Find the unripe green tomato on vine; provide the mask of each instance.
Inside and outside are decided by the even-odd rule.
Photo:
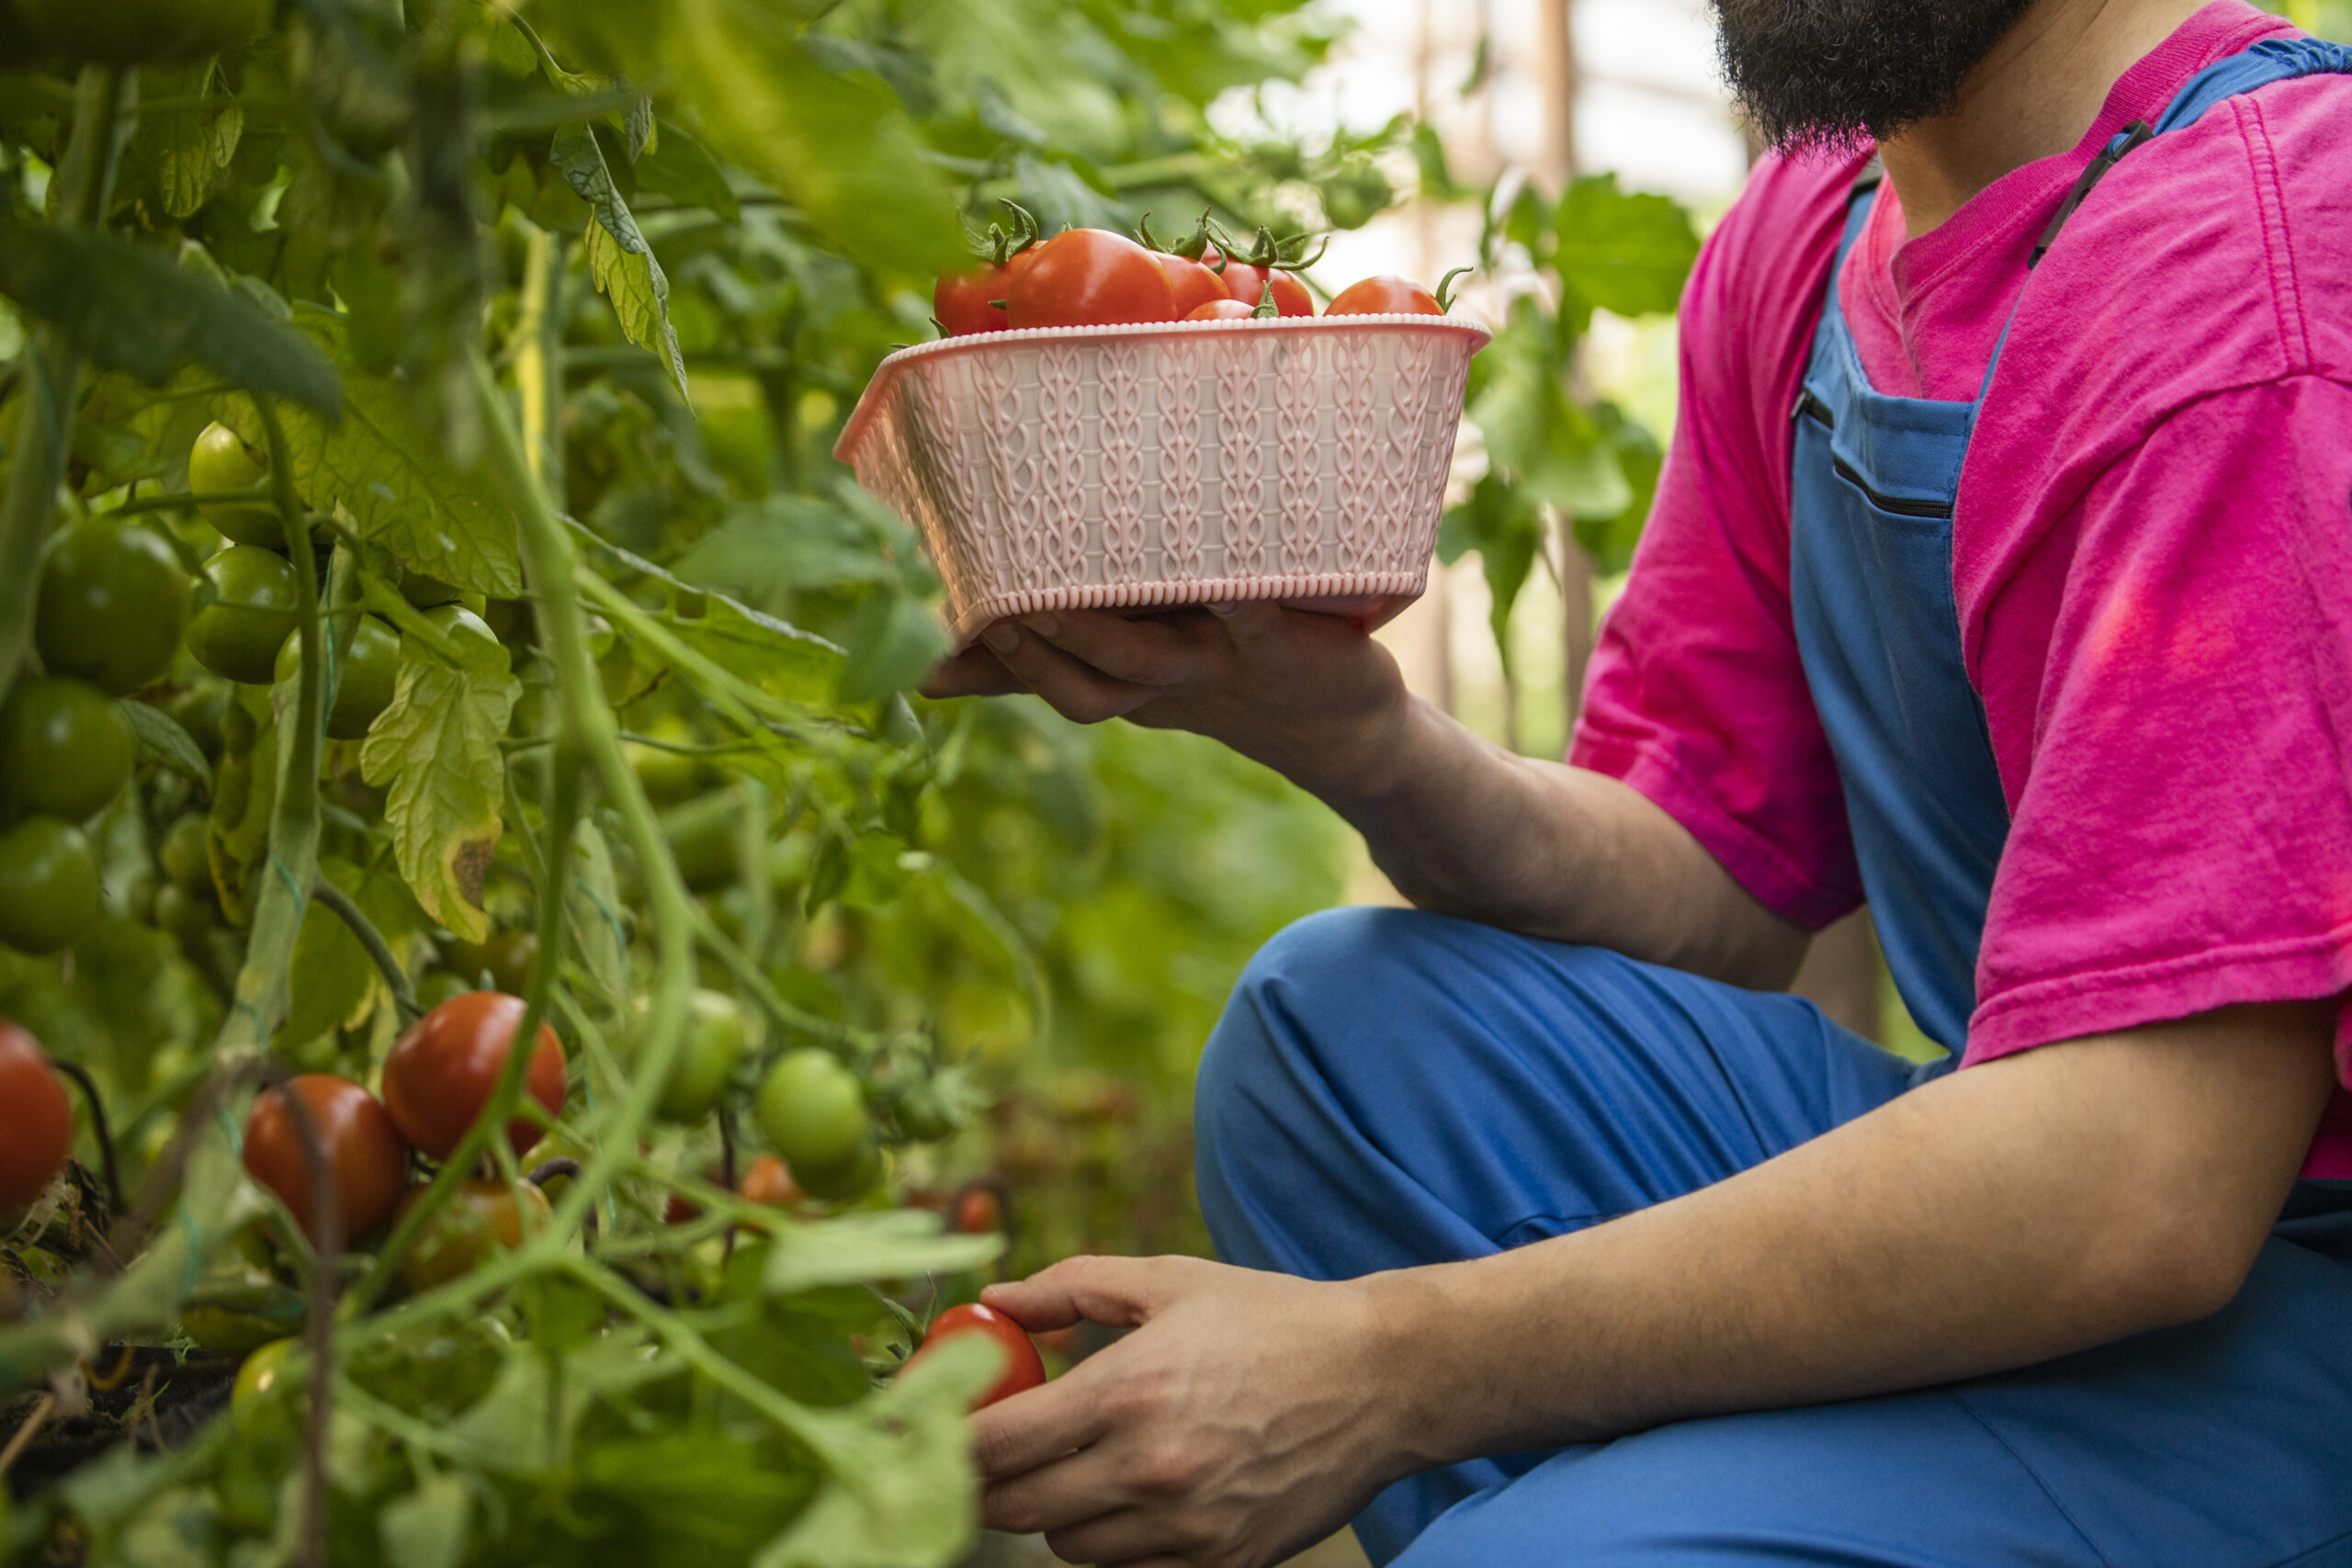
[[[551,1206],[537,1186],[525,1181],[511,1188],[504,1180],[469,1178],[436,1214],[401,1261],[399,1273],[411,1290],[420,1293],[473,1270],[499,1250],[512,1250],[521,1246],[526,1235],[543,1227],[551,1216]],[[409,1190],[395,1212],[395,1228],[423,1198],[426,1189],[421,1186]]]
[[[511,671],[509,652],[481,616],[453,603],[424,611],[424,617],[456,650],[460,667],[475,676],[504,675]]]
[[[204,567],[217,597],[189,621],[184,637],[190,654],[213,673],[243,684],[266,685],[273,682],[277,655],[299,620],[294,570],[285,558],[260,547],[239,544],[220,551]],[[234,721],[224,714],[224,731],[231,751],[243,750],[227,728]]]
[[[372,722],[391,702],[395,686],[400,637],[387,624],[371,615],[362,615],[337,671],[334,699],[327,716],[326,734],[336,739],[364,739]],[[298,677],[301,666],[300,629],[287,637],[273,665],[276,680],[281,683]]]
[[[232,1423],[241,1429],[250,1429],[265,1408],[277,1397],[281,1384],[290,1386],[304,1370],[300,1360],[300,1341],[291,1337],[275,1339],[254,1350],[241,1366],[232,1386],[231,1404]]]
[[[271,8],[267,0],[15,0],[17,16],[35,42],[77,59],[123,65],[195,59],[238,44],[267,24]]]
[[[43,664],[52,673],[86,678],[110,695],[123,695],[158,679],[171,664],[188,615],[189,581],[171,547],[151,531],[96,516],[77,524],[60,535],[41,566],[35,637]]]
[[[823,1195],[820,1174],[844,1168],[859,1159],[862,1148],[870,1144],[871,1124],[858,1077],[831,1054],[816,1047],[786,1052],[770,1069],[759,1090],[754,1112],[770,1147],[791,1167],[808,1190]]]
[[[414,993],[420,1009],[428,1011],[457,996],[464,994],[474,988],[473,984],[467,978],[450,970],[441,969],[426,972],[415,985]]]
[[[168,882],[156,892],[153,918],[156,928],[174,937],[184,945],[198,942],[218,920],[210,891],[196,893]]]
[[[172,885],[191,895],[212,896],[212,881],[209,863],[207,819],[201,815],[191,812],[175,820],[164,832],[157,854],[158,863]]]
[[[53,818],[33,816],[0,832],[0,943],[36,955],[56,952],[78,940],[95,925],[98,911],[98,877],[96,861],[86,840],[75,827]]]
[[[456,939],[447,944],[445,958],[449,969],[464,981],[463,989],[473,989],[486,972],[491,978],[489,988],[520,996],[526,989],[530,969],[538,950],[537,935],[526,929],[492,931],[480,943]]]
[[[216,422],[200,434],[191,448],[188,463],[189,491],[199,495],[252,491],[266,484],[271,471],[266,455],[246,444],[235,431]],[[266,499],[248,502],[199,503],[199,511],[208,522],[232,543],[282,551],[287,547],[282,520],[274,503]]]
[[[696,987],[689,994],[684,1032],[657,1106],[658,1114],[671,1122],[694,1123],[709,1114],[729,1086],[749,1041],[749,1021],[737,1001],[724,993]],[[624,1047],[633,1064],[640,1050],[644,1023],[628,1033]]]
[[[850,1156],[839,1164],[801,1174],[801,1185],[811,1196],[843,1202],[862,1196],[873,1188],[882,1172],[882,1158],[877,1143],[870,1136],[862,1141]]]
[[[0,789],[10,810],[80,822],[104,807],[130,779],[136,749],[135,735],[114,700],[86,682],[58,676],[21,677],[0,708]]]
[[[172,701],[166,710],[196,743],[208,761],[217,763],[226,748],[223,728],[230,701],[229,690],[217,681],[207,679]]]
[[[412,605],[420,609],[429,609],[456,603],[480,615],[485,604],[484,596],[419,572],[402,571],[400,581],[400,592]]]

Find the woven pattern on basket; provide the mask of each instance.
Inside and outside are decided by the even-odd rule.
[[[894,354],[870,385],[837,447],[865,486],[920,530],[944,580],[959,639],[1001,616],[1050,608],[1173,604],[1216,599],[1414,595],[1424,587],[1471,355],[1488,339],[1483,328],[1455,318],[1379,316],[1042,330],[946,340]]]

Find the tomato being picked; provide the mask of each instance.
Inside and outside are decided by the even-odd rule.
[[[933,1322],[923,1342],[905,1364],[910,1367],[923,1359],[933,1347],[958,1337],[978,1335],[997,1344],[1004,1353],[1007,1364],[998,1379],[975,1399],[969,1409],[975,1412],[1015,1393],[1042,1385],[1046,1380],[1042,1358],[1029,1336],[1012,1318],[983,1304],[966,1304],[949,1308]]]
[[[244,1132],[243,1159],[246,1170],[286,1205],[305,1235],[311,1235],[313,1183],[302,1130],[293,1110],[297,1102],[305,1113],[331,1174],[342,1237],[347,1242],[375,1228],[393,1211],[407,1182],[408,1149],[382,1104],[361,1085],[334,1075],[301,1075],[264,1091],[254,1102]]]
[[[71,1110],[58,1077],[35,1037],[15,1023],[0,1019],[0,1125],[7,1134],[0,1142],[0,1214],[21,1210],[37,1199],[66,1164],[74,1134]]]
[[[1080,229],[1066,231],[1035,248],[1034,259],[1008,282],[1007,323],[1014,329],[1167,321],[1176,319],[1173,289],[1159,257],[1127,237],[1103,230]]]
[[[448,998],[425,1014],[397,1039],[385,1061],[382,1077],[384,1105],[400,1134],[432,1158],[446,1160],[483,1111],[503,1067],[526,1007],[522,998],[498,991],[471,991]],[[526,1073],[523,1089],[552,1116],[560,1112],[565,1094],[566,1056],[556,1032],[543,1021]],[[508,1122],[508,1139],[518,1155],[538,1140],[541,1132],[533,1121],[518,1116]]]

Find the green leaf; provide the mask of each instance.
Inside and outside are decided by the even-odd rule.
[[[425,912],[464,940],[480,942],[489,931],[482,898],[483,877],[503,831],[503,757],[499,744],[522,686],[511,674],[480,674],[453,667],[412,637],[402,636],[393,703],[376,719],[360,750],[362,775],[369,784],[389,788],[384,811],[401,873]]]
[[[1478,551],[1490,592],[1489,624],[1507,670],[1511,654],[1507,635],[1510,617],[1544,542],[1544,525],[1542,512],[1521,489],[1491,470],[1478,481],[1466,503],[1448,513],[1442,523],[1441,552],[1451,561],[1471,548]]]
[[[859,605],[850,631],[846,657],[841,673],[840,698],[846,702],[875,701],[917,686],[947,651],[947,639],[936,615],[922,600],[887,589],[869,593]]]
[[[771,1294],[783,1294],[823,1286],[903,1278],[976,1268],[996,1258],[1003,1248],[1001,1237],[942,1235],[938,1216],[919,1211],[886,1211],[846,1214],[824,1221],[781,1227],[766,1260],[763,1286]]]
[[[1584,302],[1625,316],[1673,312],[1700,243],[1688,213],[1664,195],[1620,192],[1613,173],[1579,177],[1564,193],[1553,223],[1557,242],[1552,261],[1565,286]]]
[[[779,493],[732,513],[720,526],[698,541],[675,563],[676,575],[687,581],[761,598],[785,589],[826,589],[891,581],[898,572],[866,519],[825,497]]]
[[[1507,474],[1529,500],[1558,508],[1575,517],[1616,515],[1628,506],[1632,493],[1616,463],[1614,453],[1594,419],[1566,395],[1567,364],[1555,355],[1551,327],[1533,299],[1522,299],[1514,308],[1511,319],[1492,346],[1483,386],[1467,409],[1467,417],[1480,428],[1491,463]]]
[[[361,372],[346,344],[345,318],[307,305],[297,310],[296,327],[345,371],[345,416],[336,424],[296,409],[286,410],[285,423],[296,489],[311,509],[326,513],[340,505],[361,537],[388,547],[409,568],[453,585],[495,597],[514,597],[523,590],[515,525],[486,474],[454,463],[435,429],[417,413],[407,384],[399,377]],[[219,415],[256,446],[262,433],[252,410],[230,399]]]
[[[948,195],[890,88],[869,74],[837,75],[822,68],[800,45],[796,17],[762,0],[678,0],[668,51],[682,96],[697,104],[716,152],[768,180],[793,201],[831,247],[884,275],[926,276],[963,265],[967,251]]]
[[[731,223],[740,220],[740,207],[733,189],[707,146],[671,122],[661,122],[656,145],[639,157],[631,169],[639,190],[659,194],[682,206],[705,208]]]
[[[198,746],[181,725],[163,710],[133,699],[118,705],[135,735],[137,766],[154,763],[178,773],[209,793],[212,783],[212,769]]]
[[[690,647],[771,694],[784,700],[815,704],[831,701],[843,674],[842,652],[821,638],[720,596],[709,596],[702,615],[689,618],[668,613],[655,616],[662,626]]]
[[[56,325],[99,367],[129,371],[156,385],[185,366],[199,363],[236,386],[301,403],[332,420],[342,412],[342,394],[334,370],[311,344],[250,302],[158,250],[107,233],[64,230],[44,225],[0,225],[0,293]]]
[[[372,1001],[378,972],[365,949],[342,919],[314,897],[308,900],[296,940],[290,971],[290,995],[288,1016],[277,1038],[283,1047],[298,1046],[364,1017]],[[356,895],[364,877],[361,868],[346,861],[323,855],[319,860],[319,873],[345,893]]]
[[[746,1562],[801,1511],[817,1484],[806,1467],[783,1467],[755,1446],[722,1432],[676,1431],[601,1443],[581,1458],[580,1480],[599,1504],[626,1510],[632,1527],[627,1550],[600,1554],[606,1560],[681,1568]]]
[[[610,850],[603,831],[592,818],[582,818],[578,824],[571,852],[571,874],[566,887],[566,911],[575,955],[606,994],[616,999],[628,995],[629,974],[626,908],[621,896]]]
[[[624,332],[631,341],[662,355],[675,378],[682,397],[691,402],[682,353],[668,314],[669,288],[667,277],[616,186],[600,145],[584,123],[568,128],[555,138],[549,157],[571,188],[594,209],[596,220],[587,231],[585,250],[597,287],[610,298]]]
[[[473,1492],[462,1480],[442,1474],[423,1478],[413,1491],[384,1504],[378,1515],[378,1526],[386,1561],[390,1568],[458,1568],[466,1553]]]
[[[1612,516],[1576,519],[1575,531],[1578,542],[1594,558],[1596,570],[1602,575],[1614,575],[1628,570],[1634,548],[1645,526],[1663,461],[1663,450],[1648,430],[1605,399],[1592,406],[1594,420],[1614,453],[1622,473],[1632,492],[1626,508]]]

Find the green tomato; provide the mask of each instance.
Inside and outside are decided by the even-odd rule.
[[[454,603],[424,611],[424,618],[456,649],[461,668],[481,677],[511,673],[511,662],[507,650],[481,617]]]
[[[130,779],[136,749],[135,735],[114,700],[86,682],[58,676],[30,676],[21,679],[0,707],[0,788],[12,810],[81,821],[104,807]]]
[[[861,1146],[870,1141],[870,1122],[858,1077],[833,1055],[819,1048],[802,1048],[784,1054],[770,1070],[758,1093],[754,1113],[771,1148],[790,1166],[809,1191],[819,1190],[808,1180],[810,1173],[844,1168],[858,1157]]]
[[[454,939],[447,947],[444,958],[449,968],[465,980],[465,989],[476,988],[486,973],[491,980],[487,988],[519,996],[526,990],[530,970],[538,951],[537,935],[529,930],[508,930],[490,932],[481,943]]]
[[[961,1128],[963,1119],[929,1083],[914,1089],[900,1103],[895,1114],[899,1126],[908,1138],[916,1142],[937,1142],[952,1135]]]
[[[75,58],[122,65],[195,59],[233,46],[267,24],[272,10],[266,0],[16,0],[16,10],[28,33],[44,47]]]
[[[818,1198],[840,1201],[856,1199],[871,1190],[882,1172],[881,1151],[871,1137],[862,1140],[850,1156],[836,1165],[796,1173],[805,1191]]]
[[[693,796],[716,781],[716,772],[704,755],[671,748],[701,745],[701,738],[681,718],[667,714],[654,720],[642,731],[650,740],[670,742],[669,746],[624,741],[623,750],[650,800],[658,806],[678,804]]]
[[[209,761],[218,762],[225,748],[224,724],[230,702],[229,689],[217,681],[207,679],[171,702],[165,711],[184,728]]]
[[[413,987],[416,999],[422,1010],[429,1011],[454,997],[464,994],[474,988],[471,982],[455,972],[444,969],[426,972]]]
[[[280,1320],[219,1307],[187,1306],[180,1311],[180,1329],[206,1353],[221,1357],[250,1356],[272,1343],[295,1344],[295,1339],[283,1337],[288,1324]],[[274,1381],[277,1370],[266,1366],[255,1374],[256,1382]],[[265,1389],[247,1395],[248,1406]],[[240,1367],[240,1384],[245,1368]],[[283,1351],[277,1358],[282,1364]]]
[[[186,893],[211,897],[213,888],[209,852],[207,818],[193,811],[175,820],[164,833],[157,852],[158,863],[171,883]]]
[[[167,933],[185,945],[199,942],[217,921],[213,900],[209,888],[199,893],[168,883],[156,892],[153,917],[157,929]]]
[[[300,1375],[302,1366],[296,1359],[301,1350],[299,1339],[290,1337],[271,1340],[254,1350],[241,1366],[232,1386],[231,1404],[232,1423],[241,1427],[249,1427],[281,1386],[291,1387]]]
[[[27,953],[46,954],[70,945],[91,929],[98,914],[98,871],[88,842],[75,827],[56,818],[34,816],[0,833],[0,942]]]
[[[294,570],[286,558],[260,547],[240,544],[226,548],[208,560],[205,570],[218,596],[188,622],[185,637],[190,653],[209,671],[239,683],[264,685],[271,683],[277,652],[299,621]]]
[[[190,491],[197,495],[250,491],[263,485],[270,476],[267,457],[246,444],[232,429],[215,422],[201,433],[189,452],[188,473]],[[202,503],[199,508],[207,522],[233,543],[283,551],[287,547],[282,521],[275,505],[266,501]]]
[[[729,1086],[750,1038],[749,1020],[731,996],[698,987],[690,993],[685,1031],[656,1110],[663,1119],[691,1124],[708,1115]],[[633,1060],[640,1042],[641,1030],[631,1032],[627,1047]]]
[[[325,730],[334,739],[364,739],[372,722],[391,702],[396,677],[400,637],[386,623],[373,616],[361,616],[341,662]],[[300,669],[300,637],[299,629],[286,638],[273,666],[277,682],[294,680]]]
[[[86,678],[112,695],[122,695],[155,681],[170,666],[189,611],[189,581],[170,547],[151,531],[97,516],[66,529],[49,552],[41,570],[35,637],[43,664],[51,672]]]

